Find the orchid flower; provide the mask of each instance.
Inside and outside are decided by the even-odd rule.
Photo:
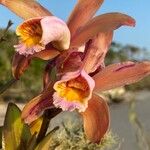
[[[52,42],[53,46],[56,47],[61,50],[65,50],[69,48],[70,40],[70,32],[67,26],[63,21],[56,17],[52,16],[47,16],[43,17],[35,18],[27,20],[17,28],[16,33],[20,38],[20,44],[16,45],[15,47],[17,52],[22,55],[31,55],[37,52],[39,52],[45,49],[45,47],[48,43]]]
[[[20,36],[20,43],[16,46],[16,51],[25,59],[30,57],[49,58],[47,59],[54,58],[53,61],[49,61],[50,67],[44,74],[44,82],[45,88],[41,94],[31,100],[24,108],[22,114],[22,118],[29,124],[39,117],[44,110],[55,107],[60,108],[64,111],[77,111],[82,115],[85,133],[90,141],[97,143],[103,138],[109,129],[110,122],[109,111],[106,101],[101,97],[100,97],[95,93],[136,82],[150,74],[150,62],[131,62],[129,61],[122,63],[105,66],[104,60],[112,40],[114,30],[115,30],[123,25],[130,26],[135,26],[135,20],[130,16],[120,13],[109,13],[93,17],[103,2],[103,0],[78,0],[77,4],[71,14],[66,24],[61,20],[51,15],[51,12],[47,15],[33,16],[34,18],[27,20],[17,28],[17,35]],[[47,72],[53,70],[51,69],[56,68],[56,79],[52,81],[51,80]],[[56,51],[60,53],[53,57],[48,57],[51,56],[52,51]],[[18,12],[18,10],[11,7],[11,10]],[[47,51],[47,46],[49,47],[48,54]],[[29,61],[24,60],[25,64]],[[17,64],[15,68],[19,68]],[[62,50],[67,50],[65,51],[61,53]],[[17,75],[18,77],[22,72]],[[24,71],[24,69],[20,69],[20,70]],[[25,65],[26,70],[27,65]],[[37,11],[39,15],[38,9]]]

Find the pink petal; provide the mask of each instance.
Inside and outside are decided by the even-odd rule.
[[[96,84],[95,89],[95,91],[102,91],[107,90],[121,86],[127,85],[138,81],[149,75],[150,75],[150,62],[148,61],[144,61],[146,62],[136,62],[138,63],[131,62],[127,62],[116,64],[110,65],[108,66],[100,72],[93,77],[93,80],[94,78]]]
[[[109,116],[109,109],[107,104],[105,100],[104,100],[100,97],[96,95],[93,95],[92,99],[89,101],[88,106],[88,107],[85,112],[81,113],[82,117],[83,117],[84,127],[85,133],[87,137],[90,141],[95,143],[99,143],[104,136],[107,132],[109,128],[110,121]]]
[[[98,67],[104,64],[104,59],[107,52],[112,41],[112,37],[113,33],[111,32],[108,32],[104,33],[100,33],[93,39],[88,43],[89,45],[87,46],[87,50],[83,63],[85,65],[83,65],[84,70],[88,73],[92,73],[96,71]]]
[[[43,95],[43,93],[37,96],[27,103],[23,109],[22,114],[21,116],[24,121],[29,124],[34,121],[41,116],[44,111],[45,110],[50,108],[53,107],[52,100],[52,93],[50,92],[45,92]]]
[[[1,4],[7,7],[8,7],[8,9],[12,11],[17,15],[24,19],[27,19],[35,17],[48,16],[52,15],[46,8],[42,7],[39,3],[34,0],[1,0],[0,3]]]
[[[35,53],[37,53],[43,50],[44,50],[44,48],[38,45],[34,45],[33,47],[28,47],[23,43],[21,43],[17,45],[14,45],[15,51],[19,53],[21,55],[26,55],[24,56],[33,55]]]
[[[41,24],[43,32],[41,40],[41,43],[45,45],[49,43],[50,42],[54,41],[53,43],[53,47],[54,46],[59,49],[61,50],[68,49],[70,44],[70,32],[65,22],[58,18],[53,16],[54,17],[50,16],[48,17],[49,16],[45,17],[41,20]]]
[[[90,39],[91,39],[99,33],[104,32],[110,32],[118,28],[123,25],[131,26],[135,26],[135,20],[129,16],[125,15],[126,14],[116,13],[109,13],[105,14],[98,16],[94,18],[90,21],[84,26],[78,30],[78,32],[72,37],[71,44],[72,47],[76,47],[80,46],[86,42]]]
[[[83,111],[86,109],[84,108],[88,106],[82,105],[81,104],[76,102],[72,102],[68,101],[63,98],[62,98],[55,92],[53,96],[54,101],[53,105],[54,103],[55,107],[61,108],[63,111],[74,111],[76,109],[80,109],[78,110]]]
[[[87,23],[94,15],[99,8],[103,2],[103,0],[78,0],[77,4],[76,5],[69,18],[68,22],[68,26],[70,30],[72,37],[76,31],[81,27]]]
[[[57,107],[62,108],[62,110],[67,111],[65,110],[72,111],[76,109],[77,109],[81,112],[85,110],[87,108],[88,100],[91,98],[93,89],[95,84],[92,78],[83,70],[81,71],[79,70],[75,72],[69,72],[64,75],[61,80],[56,82],[54,86],[54,88],[56,91],[53,96],[53,100],[54,100],[53,104]],[[84,102],[80,102],[80,101],[75,99],[70,101],[64,97],[61,97],[57,91],[57,88],[60,84],[65,83],[72,80],[77,78],[78,77],[80,76],[84,79],[85,79],[88,85],[88,89],[89,89],[87,94],[82,101]]]

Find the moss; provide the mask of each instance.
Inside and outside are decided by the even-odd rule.
[[[92,143],[88,140],[86,138],[85,134],[84,134],[82,126],[78,124],[71,122],[67,122],[69,123],[64,124],[64,122],[62,128],[58,131],[54,135],[52,138],[53,140],[51,141],[50,150],[63,150],[61,149],[70,150],[106,150],[113,149],[117,146],[119,142],[119,138],[111,132],[111,131],[107,133],[107,135],[103,138],[99,144],[96,144]]]

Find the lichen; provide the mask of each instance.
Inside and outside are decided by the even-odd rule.
[[[86,137],[83,131],[82,125],[77,124],[70,121],[66,122],[68,123],[62,123],[62,125],[61,129],[56,132],[52,138],[51,144],[50,146],[50,150],[86,150],[108,150],[115,149],[119,143],[119,139],[117,135],[114,135],[111,131],[106,134],[104,138],[103,138],[99,144],[91,143]]]

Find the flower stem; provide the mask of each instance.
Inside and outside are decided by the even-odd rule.
[[[41,128],[37,138],[37,143],[38,143],[44,138],[48,128],[49,127],[50,119],[47,118],[47,114],[48,114],[47,110],[46,110],[43,115],[43,120]]]
[[[5,85],[0,88],[0,95],[4,93],[7,89],[17,81],[18,80],[13,78],[9,80]]]
[[[39,143],[45,136],[50,123],[51,119],[61,112],[61,109],[56,108],[52,108],[52,109],[45,110],[44,114],[43,115],[43,120],[41,128],[37,138],[37,143]]]

